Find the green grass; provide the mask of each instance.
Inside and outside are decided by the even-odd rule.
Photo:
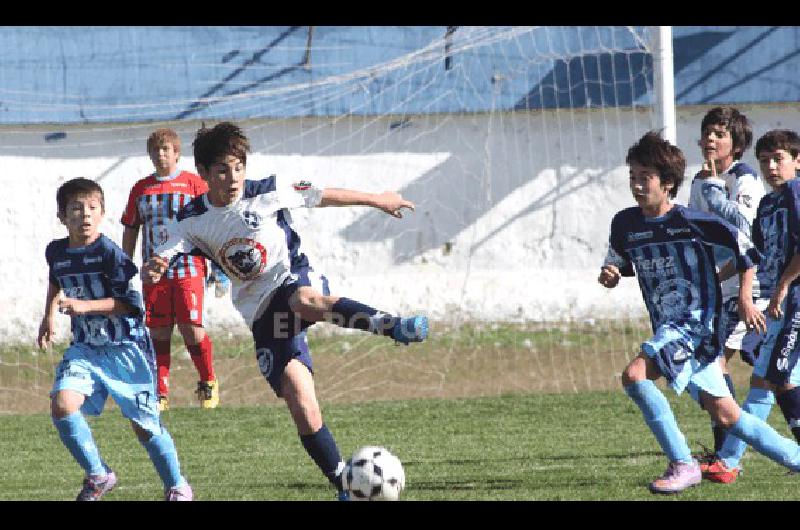
[[[515,395],[460,399],[426,399],[323,405],[323,414],[345,456],[361,445],[385,445],[401,458],[408,478],[403,500],[800,500],[797,476],[787,476],[784,468],[749,450],[744,459],[746,473],[733,485],[704,484],[674,497],[652,496],[646,489],[647,482],[664,471],[666,462],[635,405],[620,391]],[[209,412],[194,408],[176,408],[164,414],[164,422],[175,439],[185,474],[190,479],[198,500],[333,500],[333,491],[302,448],[284,405],[268,405],[256,407],[224,407]],[[0,453],[5,456],[0,500],[71,500],[79,490],[82,473],[61,444],[47,414],[0,416]],[[119,475],[119,486],[106,500],[159,500],[161,485],[145,453],[116,407],[90,421],[101,451]],[[699,441],[711,445],[708,418],[689,397],[668,395],[681,426],[694,449]],[[772,423],[781,433],[788,433],[778,412],[772,414]]]

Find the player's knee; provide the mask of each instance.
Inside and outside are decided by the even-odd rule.
[[[189,345],[199,344],[205,338],[206,334],[204,327],[191,324],[178,324],[179,330],[186,344]]]
[[[141,443],[145,443],[150,440],[153,435],[152,433],[142,427],[137,423],[132,420],[130,422],[132,429]]]
[[[61,419],[79,410],[83,400],[72,393],[61,391],[63,392],[58,392],[51,397],[51,416],[56,419]]]
[[[621,375],[621,382],[623,387],[629,386],[646,378],[646,368],[643,362],[640,358],[637,358],[624,369]]]
[[[741,413],[739,406],[732,397],[720,398],[714,397],[704,393],[701,396],[701,401],[705,410],[707,410],[714,423],[726,430],[730,429],[738,420]]]

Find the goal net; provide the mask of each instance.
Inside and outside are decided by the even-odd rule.
[[[454,27],[431,28],[304,28],[275,32],[266,48],[243,44],[224,54],[218,46],[193,43],[148,59],[140,54],[113,58],[122,75],[132,68],[156,70],[150,75],[188,76],[193,97],[163,96],[141,87],[127,99],[94,101],[80,95],[1,90],[3,105],[27,109],[28,123],[0,125],[0,180],[11,205],[0,210],[4,233],[0,330],[0,412],[45,411],[54,367],[66,345],[41,353],[34,346],[48,280],[43,250],[50,240],[67,235],[55,216],[55,189],[67,179],[83,175],[101,182],[107,199],[103,232],[121,244],[120,216],[132,183],[153,171],[145,151],[146,138],[156,127],[173,127],[184,141],[180,168],[194,170],[190,144],[199,125],[230,119],[241,123],[253,146],[246,172],[251,179],[280,174],[321,185],[372,191],[397,190],[416,206],[400,220],[367,208],[326,208],[293,213],[311,263],[328,277],[333,294],[349,296],[389,312],[427,314],[433,323],[429,342],[402,349],[381,338],[318,324],[309,332],[321,400],[349,400],[450,397],[536,391],[561,392],[616,388],[618,375],[647,330],[644,309],[633,279],[610,292],[595,283],[613,213],[631,204],[624,161],[628,146],[654,127],[652,36],[646,27]],[[206,323],[215,345],[223,405],[271,402],[275,399],[259,374],[246,328],[226,297],[217,299],[208,291]],[[191,405],[196,376],[176,332],[173,348],[172,403]],[[68,339],[68,320],[61,317],[60,339]]]

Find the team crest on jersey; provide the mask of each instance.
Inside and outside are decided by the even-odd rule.
[[[244,211],[242,215],[247,226],[253,229],[257,229],[261,224],[262,219],[260,215],[256,212],[252,211]]]
[[[268,348],[259,348],[256,352],[258,365],[261,372],[266,379],[271,375],[274,364],[274,355],[272,351]]]
[[[220,258],[225,266],[224,268],[230,271],[240,279],[245,281],[253,279],[263,272],[267,263],[267,254],[266,250],[262,244],[250,238],[233,238],[226,243],[219,251]]]
[[[661,283],[656,289],[652,296],[652,302],[662,318],[669,320],[674,320],[685,316],[689,312],[699,308],[699,292],[696,286],[689,281],[681,278],[676,278]]]
[[[308,189],[311,188],[312,184],[310,181],[303,180],[293,184],[293,188],[298,191],[303,191]]]

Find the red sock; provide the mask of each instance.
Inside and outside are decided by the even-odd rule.
[[[187,345],[187,349],[200,377],[200,381],[208,382],[216,379],[213,367],[213,345],[207,333],[201,342],[195,345]]]
[[[159,341],[153,340],[153,343],[156,354],[157,372],[157,394],[160,396],[164,396],[168,395],[170,364],[171,360],[170,349],[170,341]]]

